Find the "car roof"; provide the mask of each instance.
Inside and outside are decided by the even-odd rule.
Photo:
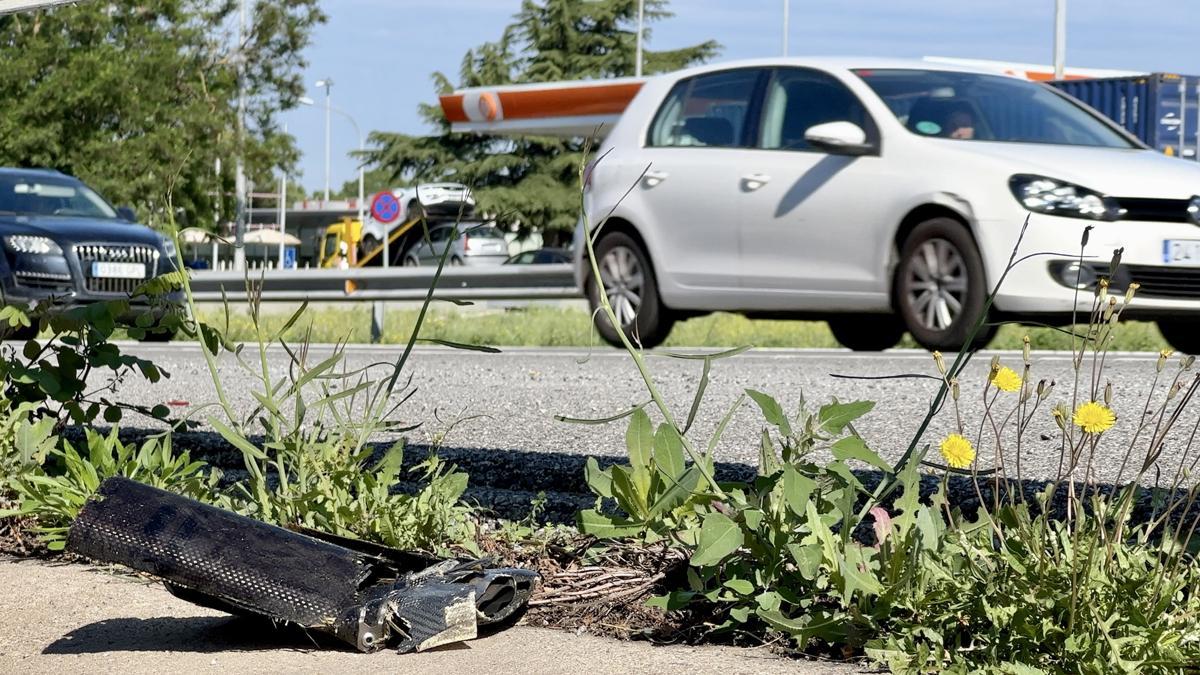
[[[40,168],[1,167],[0,167],[0,175],[15,176],[27,176],[31,177],[42,176],[62,178],[71,178],[68,175],[54,169]]]
[[[781,66],[818,68],[828,70],[875,69],[901,69],[971,73],[997,75],[1002,75],[997,71],[964,65],[952,64],[916,59],[862,56],[799,56],[795,57],[773,57],[737,60],[708,64],[665,74],[673,79],[686,77],[706,72],[748,67],[772,67]]]

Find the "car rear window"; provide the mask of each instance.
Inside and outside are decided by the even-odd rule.
[[[699,146],[722,147],[737,147],[746,145],[746,125],[757,82],[762,73],[761,69],[738,69],[701,75],[681,81],[674,86],[659,110],[651,127],[648,145],[656,147]]]

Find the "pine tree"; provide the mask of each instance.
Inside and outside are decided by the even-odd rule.
[[[365,161],[388,171],[393,180],[416,181],[454,180],[474,187],[479,210],[496,216],[501,225],[519,224],[523,233],[542,229],[548,241],[562,240],[577,223],[579,203],[577,177],[583,141],[536,137],[502,138],[471,134],[453,134],[437,104],[420,104],[420,115],[438,131],[429,137],[372,131]],[[632,76],[635,71],[637,0],[524,0],[522,7],[497,41],[481,45],[465,54],[459,76],[459,87]],[[644,52],[645,73],[665,72],[705,61],[718,54],[719,46],[714,40],[677,50]],[[665,0],[646,0],[646,24],[669,17]],[[439,72],[431,76],[439,94],[455,89],[448,77]]]

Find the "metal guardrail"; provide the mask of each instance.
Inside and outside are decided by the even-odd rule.
[[[249,278],[263,281],[262,300],[267,301],[304,301],[347,302],[423,300],[433,280],[434,267],[253,270],[248,272]],[[500,265],[484,267],[445,267],[433,297],[448,300],[529,300],[578,298],[581,294],[576,284],[572,266],[568,264],[547,265]],[[231,299],[244,295],[247,273],[236,271],[198,271],[192,273],[191,284],[193,295],[197,301],[220,301],[223,290]]]

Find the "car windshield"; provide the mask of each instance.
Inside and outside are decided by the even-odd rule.
[[[885,103],[908,130],[916,135],[964,140],[1125,148],[1138,147],[1123,135],[1070,99],[1046,86],[1006,76],[957,72],[898,69],[859,69],[854,71]]]
[[[114,219],[118,216],[114,209],[100,196],[82,183],[65,177],[0,175],[0,211],[24,215],[61,216]]]

